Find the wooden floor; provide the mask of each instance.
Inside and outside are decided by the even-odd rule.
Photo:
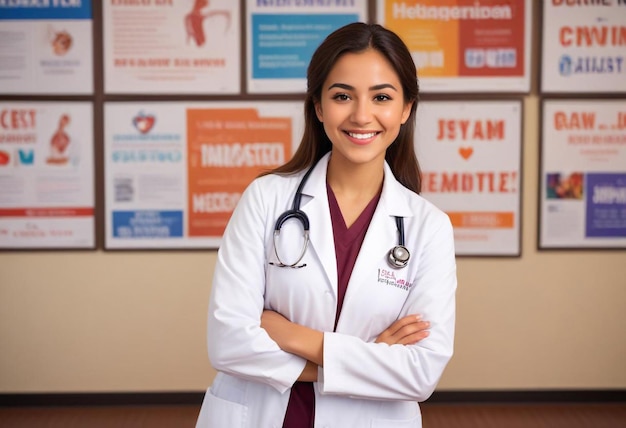
[[[422,405],[423,428],[626,428],[626,403],[588,404],[575,403],[569,404],[462,404],[426,403]],[[199,407],[187,405],[174,406],[54,407],[0,407],[0,428],[6,428],[141,428],[177,428],[194,427]]]

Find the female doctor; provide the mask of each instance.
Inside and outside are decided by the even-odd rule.
[[[418,403],[430,397],[452,355],[455,317],[456,268],[451,224],[445,214],[420,196],[420,173],[413,144],[418,91],[415,66],[408,50],[396,34],[376,24],[352,23],[331,33],[313,54],[308,70],[308,87],[305,102],[305,131],[294,157],[284,165],[254,180],[243,194],[226,229],[217,259],[209,307],[208,342],[210,361],[218,373],[204,399],[196,427],[220,428],[311,427],[422,427]]]

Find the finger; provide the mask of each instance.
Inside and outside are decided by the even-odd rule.
[[[404,326],[396,332],[393,336],[396,340],[400,340],[405,337],[428,329],[430,327],[430,323],[427,321],[421,321],[409,324]]]
[[[411,345],[417,343],[422,340],[429,336],[430,332],[427,330],[422,330],[406,336],[401,339],[397,342],[396,341],[397,344],[406,345]]]
[[[419,315],[409,315],[399,319],[390,325],[385,331],[391,335],[395,334],[400,330],[408,325],[421,321],[422,316],[418,314]]]
[[[413,323],[405,326],[398,330],[395,334],[385,338],[385,342],[389,344],[402,344],[413,343],[426,337],[421,332],[427,332],[430,325],[428,322],[423,321],[421,322]]]

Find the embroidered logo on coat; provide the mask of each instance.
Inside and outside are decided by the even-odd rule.
[[[410,290],[413,284],[412,283],[400,278],[396,278],[394,271],[383,269],[378,269],[378,283],[382,283],[384,284],[393,286],[407,291]]]

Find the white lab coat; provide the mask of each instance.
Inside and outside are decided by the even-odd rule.
[[[385,163],[383,190],[351,275],[337,329],[333,332],[337,302],[337,270],[332,228],[326,189],[327,154],[316,166],[304,187],[301,208],[310,219],[310,243],[302,262],[307,266],[297,269],[269,265],[276,260],[273,235],[276,219],[291,206],[294,194],[305,172],[289,177],[270,175],[257,179],[246,189],[231,218],[218,253],[209,308],[208,333],[209,359],[218,373],[211,387],[207,390],[197,423],[198,428],[250,428],[281,427],[292,386],[305,367],[305,360],[281,350],[260,325],[260,317],[264,308],[277,311],[292,321],[324,332],[324,366],[319,368],[315,391],[315,427],[394,427],[422,427],[418,403],[431,395],[452,355],[455,317],[456,268],[452,228],[448,217],[429,202],[402,186]],[[415,345],[390,345],[373,343],[377,336],[399,318],[411,314],[420,314],[431,323],[430,335]],[[297,221],[289,220],[283,225],[278,242],[278,253],[283,262],[293,263],[301,252],[302,228]],[[404,269],[391,269],[386,260],[387,252],[399,242],[394,216],[404,216],[405,242],[412,256]]]

